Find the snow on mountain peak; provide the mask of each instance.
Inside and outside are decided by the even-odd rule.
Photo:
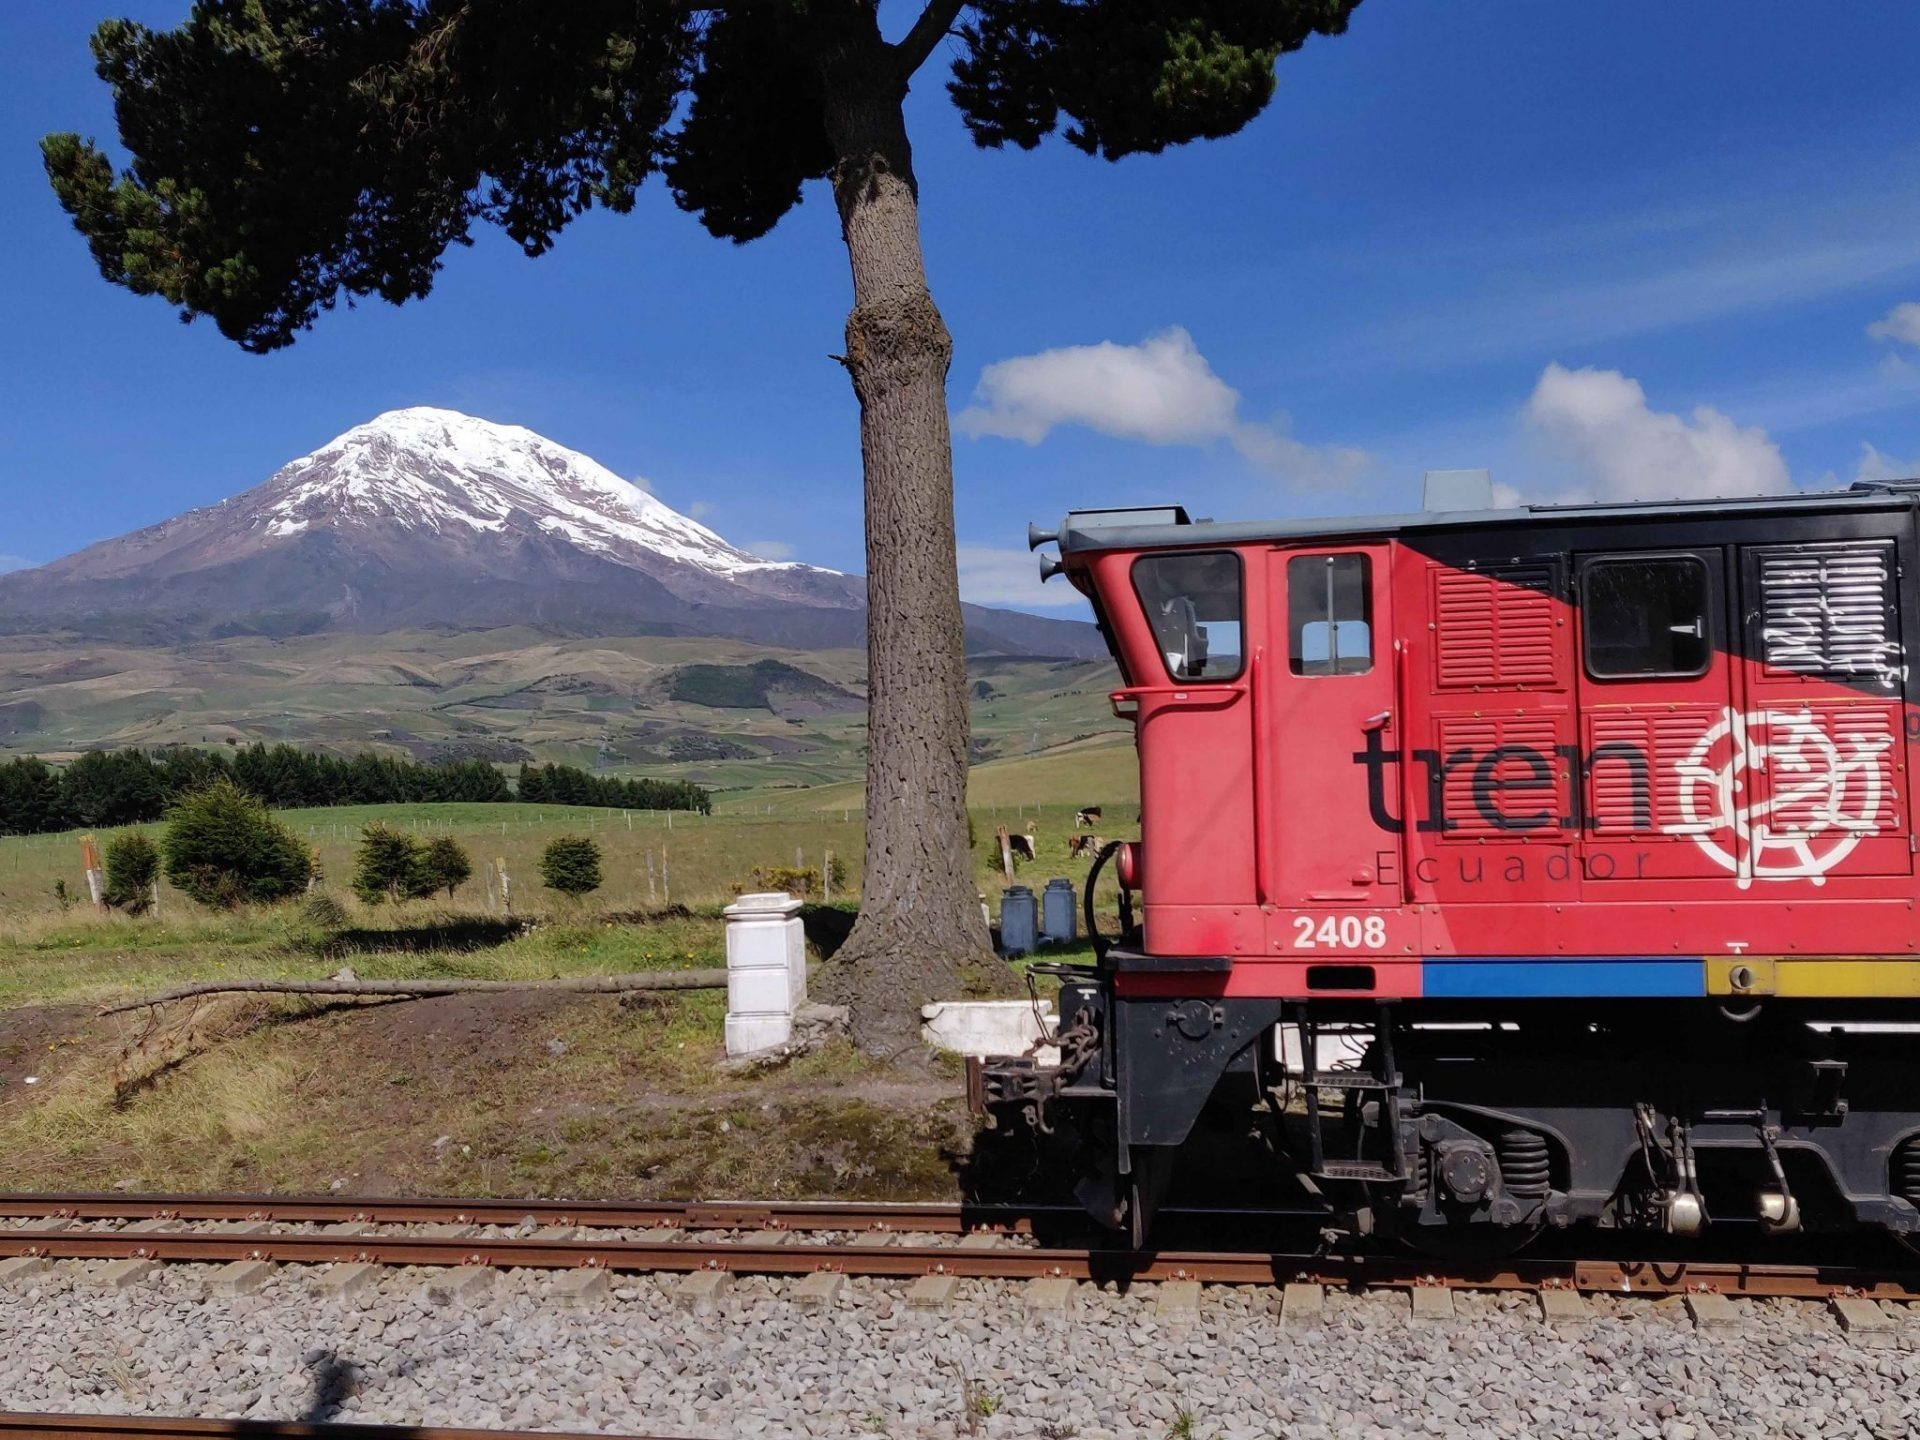
[[[444,533],[501,531],[528,526],[615,560],[630,560],[634,548],[718,574],[812,568],[754,557],[587,456],[522,427],[499,424],[447,409],[419,406],[385,412],[282,468],[271,483],[275,494],[257,518],[271,536],[283,537],[311,529],[373,523]]]

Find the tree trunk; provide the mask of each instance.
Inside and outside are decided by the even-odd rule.
[[[951,443],[945,385],[952,340],[928,289],[919,234],[916,184],[903,113],[906,80],[869,14],[821,47],[827,130],[838,157],[832,183],[853,274],[853,304],[846,326],[845,364],[860,406],[867,566],[869,720],[865,795],[866,854],[860,916],[837,957],[853,965],[852,1025],[857,1042],[872,1053],[894,1054],[916,1042],[923,1003],[982,988],[1010,990],[1011,976],[989,951],[972,877],[965,805],[969,724],[955,545]]]

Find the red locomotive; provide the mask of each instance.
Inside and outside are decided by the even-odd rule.
[[[1920,483],[1740,502],[1561,506],[1336,521],[1193,523],[1181,509],[1078,512],[1065,518],[1043,573],[1062,573],[1090,599],[1124,678],[1111,701],[1134,724],[1141,776],[1141,840],[1118,855],[1122,884],[1141,896],[1140,922],[1063,980],[1059,1063],[994,1057],[983,1071],[988,1102],[1049,1126],[1064,1116],[1086,1140],[1089,1208],[1139,1241],[1203,1107],[1264,1115],[1283,1165],[1350,1224],[1432,1248],[1517,1245],[1549,1225],[1649,1226],[1688,1236],[1712,1220],[1920,1235],[1920,1039],[1898,1022],[1920,1020],[1920,924],[1908,779],[1920,732],[1902,636],[1920,633]]]

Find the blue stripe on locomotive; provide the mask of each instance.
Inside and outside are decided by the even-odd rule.
[[[1705,969],[1702,958],[1624,956],[1615,958],[1515,957],[1495,959],[1428,959],[1422,966],[1422,991],[1426,998],[1562,998],[1697,997],[1706,994]]]

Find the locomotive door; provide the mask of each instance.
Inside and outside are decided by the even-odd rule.
[[[1382,766],[1366,764],[1369,748],[1393,751],[1400,745],[1388,546],[1375,545],[1273,553],[1268,583],[1275,641],[1261,681],[1255,743],[1271,763],[1262,804],[1271,841],[1264,859],[1266,899],[1278,908],[1307,910],[1399,905],[1404,862],[1396,838],[1376,823],[1384,805],[1398,806],[1398,796],[1382,797]],[[1349,935],[1367,934],[1348,925]]]
[[[1590,881],[1724,878],[1739,871],[1746,806],[1745,785],[1722,758],[1737,726],[1725,556],[1718,546],[1692,549],[1596,552],[1577,556],[1579,655],[1578,676],[1584,811],[1583,877]]]
[[[1746,776],[1749,809],[1737,871],[1746,881],[1805,879],[1823,885],[1828,876],[1899,876],[1914,870],[1903,727],[1906,672],[1895,581],[1899,565],[1892,539],[1865,538],[1839,541],[1742,547],[1740,567],[1745,636],[1744,692],[1727,748]]]

